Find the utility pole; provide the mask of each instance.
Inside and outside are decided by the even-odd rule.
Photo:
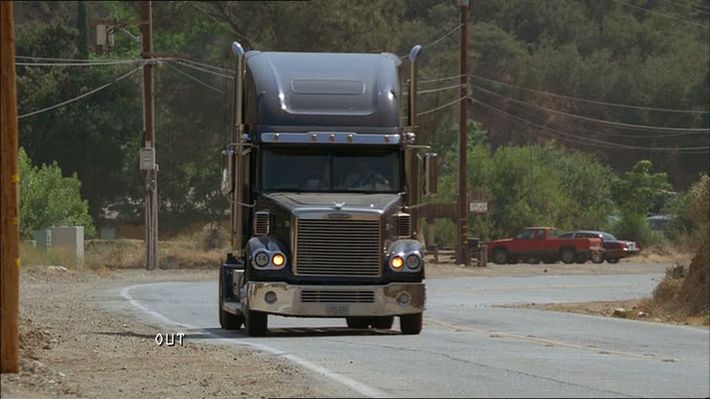
[[[470,261],[468,246],[468,222],[467,171],[467,131],[468,77],[468,61],[467,57],[468,39],[468,23],[469,5],[468,0],[459,0],[459,4],[461,8],[461,23],[460,56],[460,95],[461,99],[460,106],[459,133],[459,185],[458,208],[458,242],[459,246],[457,262],[460,264],[469,265]]]
[[[145,217],[144,236],[146,269],[151,270],[159,268],[158,210],[158,187],[157,183],[159,170],[156,160],[156,149],[154,91],[154,57],[164,57],[189,58],[184,54],[157,54],[153,52],[152,41],[152,1],[142,0],[140,4],[141,12],[141,19],[120,21],[113,19],[92,19],[91,24],[95,26],[104,25],[111,26],[113,31],[128,25],[140,25],[141,29],[142,57],[144,61],[143,68],[143,114],[144,126],[143,139],[144,145],[141,149],[140,158],[140,169],[144,171],[145,181],[144,217]]]
[[[159,266],[158,237],[158,210],[157,177],[158,170],[155,157],[154,100],[153,96],[154,88],[153,76],[152,21],[152,2],[144,0],[141,2],[142,36],[142,57],[145,61],[143,66],[144,74],[143,84],[144,100],[144,144],[142,164],[147,154],[148,162],[142,165],[145,171],[145,207],[144,211],[145,221],[145,230],[146,268],[151,271]]]
[[[13,2],[1,1],[0,6],[0,51],[2,55],[0,65],[1,76],[0,99],[0,155],[1,201],[0,238],[0,373],[17,373],[19,369],[19,333],[18,328],[19,306],[19,269],[20,265],[19,248],[19,204],[18,139],[17,100],[16,81]]]

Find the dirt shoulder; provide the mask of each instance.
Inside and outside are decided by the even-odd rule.
[[[629,299],[631,300],[613,301],[602,301],[579,303],[528,304],[522,305],[501,306],[504,307],[511,307],[583,314],[589,315],[622,318],[645,321],[679,325],[706,326],[710,327],[710,315],[700,316],[688,316],[670,311],[664,311],[658,308],[648,299]]]
[[[586,314],[675,324],[699,326],[710,326],[710,271],[709,252],[707,244],[694,255],[690,264],[678,262],[667,266],[664,271],[666,275],[654,289],[651,296],[647,298],[618,301],[603,301],[580,303],[530,304],[515,307]],[[642,263],[638,265],[650,265]]]
[[[24,268],[21,275],[21,372],[17,374],[3,374],[1,392],[3,398],[115,397],[128,398],[159,397],[320,397],[333,395],[309,373],[278,359],[247,349],[185,341],[182,346],[158,346],[154,339],[160,329],[108,310],[101,306],[106,291],[123,286],[161,281],[198,281],[215,279],[216,271],[172,270],[149,273],[138,271],[97,272],[49,271],[45,268]]]

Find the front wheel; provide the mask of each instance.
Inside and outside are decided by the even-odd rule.
[[[560,257],[563,263],[567,264],[571,264],[575,262],[576,255],[574,250],[569,248],[564,248],[560,253]]]
[[[505,249],[495,249],[493,253],[493,259],[494,263],[499,264],[505,264],[507,263],[509,258],[508,253]]]
[[[400,316],[400,329],[402,334],[409,335],[416,335],[420,333],[422,329],[423,319],[423,313],[417,313],[413,314],[404,315]]]
[[[223,306],[225,294],[224,292],[225,288],[224,276],[224,272],[220,269],[219,286],[219,298],[218,302],[219,310],[219,319],[221,328],[227,330],[239,330],[244,322],[244,316],[238,316],[230,313],[223,310]]]
[[[608,263],[613,264],[614,264],[619,262],[619,258],[608,258],[607,261]]]
[[[589,256],[585,254],[578,254],[575,260],[575,262],[579,264],[583,264],[587,262],[589,260]]]

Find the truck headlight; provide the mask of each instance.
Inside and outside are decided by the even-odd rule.
[[[255,254],[254,260],[257,266],[261,267],[265,267],[269,262],[269,257],[267,253],[263,252],[259,252],[256,256]]]
[[[406,260],[407,267],[411,269],[416,269],[420,266],[421,262],[420,258],[416,255],[412,254],[407,257]]]
[[[400,269],[404,264],[404,259],[400,256],[394,256],[391,260],[391,262],[390,263],[392,268],[396,269]]]
[[[278,268],[282,267],[285,263],[285,259],[284,255],[280,254],[275,254],[272,258],[272,263]]]

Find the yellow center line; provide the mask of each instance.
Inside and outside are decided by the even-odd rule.
[[[592,352],[603,354],[610,354],[633,358],[648,360],[658,360],[666,362],[677,362],[680,360],[673,358],[665,359],[658,359],[654,354],[644,354],[607,349],[596,347],[592,348],[560,341],[552,340],[501,332],[489,331],[479,328],[472,327],[454,324],[438,320],[426,318],[426,322],[436,325],[448,328],[453,330],[474,332],[488,334],[492,338],[507,338],[531,342],[548,346],[555,346]]]

